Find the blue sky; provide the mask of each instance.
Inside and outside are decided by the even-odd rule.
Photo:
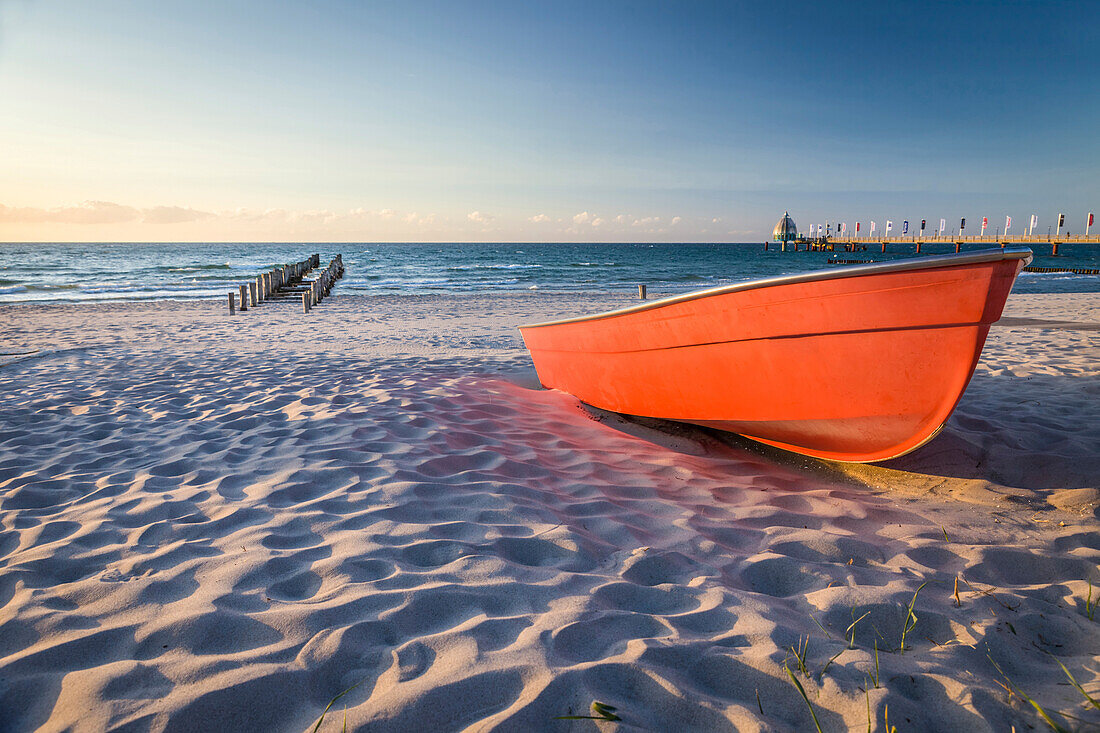
[[[0,239],[208,239],[638,241],[750,241],[766,236],[785,208],[802,225],[825,220],[911,219],[1023,220],[1038,212],[1042,226],[1064,210],[1072,223],[1099,208],[1100,2],[846,3],[772,2],[475,2],[111,2],[0,0]]]

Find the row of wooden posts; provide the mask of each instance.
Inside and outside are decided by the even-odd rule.
[[[342,261],[342,255],[337,254],[329,264],[312,282],[308,290],[302,293],[303,312],[308,313],[312,307],[318,304],[329,295],[333,286],[344,275],[344,269]]]
[[[344,268],[341,255],[336,255],[322,272],[307,281],[306,276],[320,266],[320,254],[313,254],[304,260],[276,268],[259,275],[252,281],[239,285],[238,292],[229,292],[228,297],[229,315],[236,314],[238,295],[240,312],[244,312],[274,298],[282,299],[291,294],[302,293],[303,312],[308,313],[310,309],[328,295],[336,281],[344,275]]]

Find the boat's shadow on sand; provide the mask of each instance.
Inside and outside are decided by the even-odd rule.
[[[810,458],[767,446],[737,435],[671,421],[620,415],[589,406],[583,408],[595,419],[612,428],[657,443],[675,452],[692,452],[696,445],[728,455],[729,450],[785,469],[810,473],[816,478],[913,495],[949,497],[982,504],[1009,502],[1040,510],[1058,509],[1100,516],[1100,413],[1100,379],[1092,377],[976,375],[954,414],[932,441],[906,456],[875,464],[851,464]]]

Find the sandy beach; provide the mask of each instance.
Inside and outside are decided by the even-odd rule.
[[[630,304],[628,295],[517,294],[333,296],[307,316],[296,303],[272,303],[230,318],[221,301],[10,304],[0,314],[0,730],[298,731],[311,729],[336,695],[320,730],[350,730],[801,731],[821,729],[1020,731],[1047,727],[1028,697],[1067,729],[1100,726],[1100,664],[1100,369],[1100,301],[1095,294],[1014,295],[991,335],[971,385],[943,433],[916,453],[876,466],[835,464],[798,457],[709,430],[611,415],[539,386],[515,325]],[[615,707],[620,722],[559,719],[589,714],[595,701]]]

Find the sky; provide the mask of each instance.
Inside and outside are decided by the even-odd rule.
[[[0,0],[0,241],[761,241],[787,209],[803,231],[812,223],[920,220],[1019,222],[1037,213],[1041,232],[1063,211],[1073,232],[1100,203],[1100,2],[1015,1],[983,2],[645,2],[460,2],[328,2]]]

